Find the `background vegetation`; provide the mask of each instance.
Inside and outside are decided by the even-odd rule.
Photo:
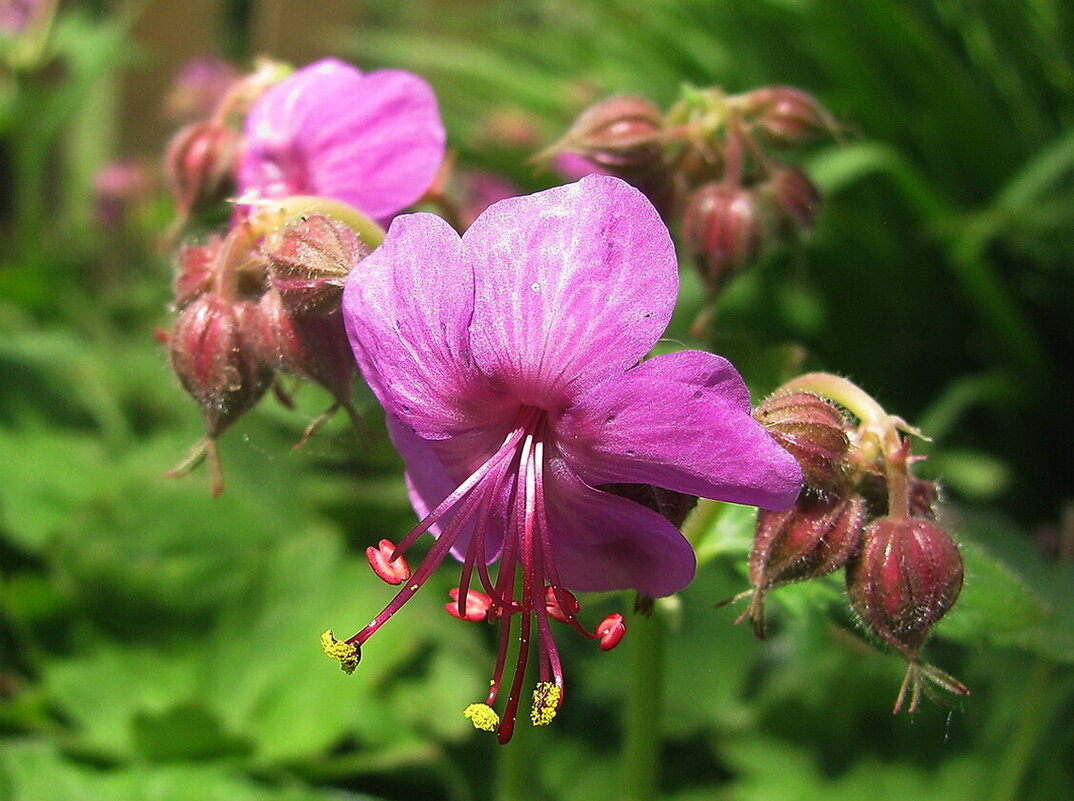
[[[314,30],[318,52],[341,54],[366,69],[389,64],[419,72],[435,86],[459,164],[495,172],[530,190],[559,181],[526,160],[559,136],[587,103],[611,93],[640,92],[666,108],[684,83],[738,91],[778,83],[811,91],[850,128],[844,142],[817,147],[803,160],[827,198],[813,239],[739,277],[720,300],[713,347],[737,361],[759,398],[790,361],[847,375],[933,438],[924,472],[945,482],[948,525],[964,548],[968,574],[961,604],[939,626],[928,657],[966,682],[975,694],[953,709],[929,705],[911,719],[888,714],[904,668],[899,658],[870,648],[841,600],[839,577],[773,595],[771,640],[762,644],[711,603],[742,589],[752,521],[741,509],[722,509],[702,536],[703,572],[681,598],[661,610],[663,680],[638,693],[638,645],[602,655],[564,638],[573,696],[554,725],[501,749],[471,730],[459,711],[480,694],[489,664],[488,632],[447,619],[440,608],[452,576],[441,576],[383,631],[357,674],[346,678],[316,648],[322,629],[353,630],[389,597],[364,563],[364,546],[410,527],[400,463],[383,438],[359,442],[340,418],[297,454],[289,449],[328,397],[304,387],[297,413],[264,402],[223,438],[228,492],[213,502],[200,474],[176,483],[160,477],[202,433],[197,410],[172,378],[153,329],[168,324],[170,264],[153,246],[170,213],[158,194],[144,194],[111,226],[94,211],[94,176],[118,153],[130,136],[120,106],[121,77],[153,64],[154,53],[133,46],[132,27],[154,4],[65,3],[37,53],[5,53],[0,94],[0,801],[123,799],[355,799],[626,798],[622,719],[641,696],[661,706],[661,796],[670,799],[898,799],[1028,801],[1069,798],[1074,780],[1074,524],[1070,483],[1074,278],[1074,8],[1061,0],[727,0],[351,2],[352,23]],[[233,2],[222,8],[202,47],[248,58],[254,16],[286,5]],[[686,264],[683,297],[672,335],[685,339],[701,293]],[[382,429],[377,406],[366,390],[358,395],[371,426]],[[630,598],[593,599],[612,612]]]

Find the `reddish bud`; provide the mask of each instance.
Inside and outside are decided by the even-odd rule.
[[[856,496],[835,500],[812,496],[802,497],[792,509],[781,511],[759,510],[754,543],[749,562],[751,584],[760,589],[769,589],[784,584],[826,575],[844,565],[859,546],[866,517],[866,506],[863,498]]]
[[[646,167],[662,160],[664,123],[660,109],[643,97],[622,95],[607,98],[586,109],[571,127],[557,149],[562,151],[579,153],[599,166],[616,169]]]
[[[614,613],[604,618],[597,626],[595,631],[599,641],[599,648],[603,651],[607,651],[616,647],[622,640],[626,632],[625,622],[622,614]]]
[[[759,134],[771,144],[782,147],[791,147],[808,143],[824,136],[838,133],[839,125],[826,109],[812,96],[795,88],[780,86],[766,87],[747,93],[739,98],[743,112],[754,124]]]
[[[565,623],[579,611],[580,605],[574,595],[565,589],[547,586],[545,592],[545,604],[548,615],[557,621]],[[566,609],[562,604],[566,603]]]
[[[260,314],[259,348],[263,359],[274,367],[313,381],[328,389],[341,404],[349,405],[351,392],[350,384],[355,366],[353,357],[339,310],[325,315],[297,315],[287,309],[278,290],[271,289],[262,295],[258,303]]]
[[[256,343],[256,333],[259,327],[257,306],[247,301],[229,302],[214,294],[205,294],[195,299],[180,312],[169,345],[172,366],[183,385],[199,404],[206,419],[209,437],[214,438],[257,402],[272,382],[273,370],[263,361]]]
[[[376,547],[371,546],[366,548],[366,556],[372,570],[379,578],[391,585],[400,585],[409,579],[411,575],[411,570],[405,558],[401,555],[392,560],[392,556],[395,551],[395,545],[390,540],[382,539]]]
[[[285,307],[293,313],[324,314],[338,307],[346,277],[357,262],[368,252],[352,228],[327,216],[313,215],[287,227],[272,243],[265,254],[270,265],[272,284],[279,293]]]
[[[164,165],[167,182],[174,201],[181,214],[186,216],[199,207],[224,197],[231,191],[240,144],[240,135],[230,127],[210,122],[197,122],[182,128],[173,137],[166,148]]]
[[[459,604],[460,588],[455,587],[448,592],[453,602],[445,604],[446,611],[454,617],[471,622],[480,622],[488,620],[493,605],[491,598],[486,594],[473,590],[468,589],[461,613]]]
[[[784,236],[803,236],[813,228],[819,211],[821,197],[819,191],[803,170],[793,167],[781,167],[773,170],[768,180],[758,188],[769,202],[780,234]]]
[[[887,518],[876,519],[865,530],[860,551],[847,565],[847,589],[851,604],[865,625],[880,638],[898,650],[910,661],[914,661],[934,625],[954,604],[960,592],[963,579],[963,564],[958,548],[942,527],[933,521],[920,518]]]
[[[849,446],[848,434],[849,424],[843,413],[827,400],[806,392],[790,392],[771,396],[754,409],[753,416],[783,448],[797,460],[802,469],[805,485],[821,490],[837,492],[844,486],[848,469],[847,461]]]
[[[212,286],[217,267],[217,261],[221,248],[222,240],[215,236],[203,245],[191,245],[183,248],[178,252],[173,287],[176,308],[182,309],[193,300],[207,292]]]
[[[713,293],[721,288],[731,273],[756,261],[764,249],[768,235],[768,227],[755,193],[750,190],[717,183],[708,183],[696,190],[689,199],[683,217],[683,237],[703,278]]]

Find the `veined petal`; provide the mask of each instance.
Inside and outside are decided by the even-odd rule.
[[[246,147],[239,174],[240,194],[253,190],[268,198],[305,193],[341,200],[378,219],[384,219],[417,200],[431,184],[443,159],[445,135],[434,93],[422,79],[404,71],[386,70],[366,74],[338,60],[326,59],[307,66],[267,91],[256,103],[246,120]]]
[[[679,283],[673,243],[657,212],[640,192],[617,178],[593,175],[573,184],[496,203],[477,219],[463,237],[466,257],[476,272],[472,351],[481,369],[524,403],[548,409],[566,406],[574,396],[633,365],[648,352],[664,330],[670,318]]]
[[[349,275],[342,302],[344,320],[358,366],[385,410],[420,436],[429,439],[443,439],[486,424],[505,403],[493,392],[473,363],[468,334],[473,305],[473,280],[471,267],[462,259],[460,240],[448,224],[433,214],[402,215],[394,220],[381,247],[364,259]]]
[[[724,358],[697,350],[655,357],[626,372],[619,379],[596,386],[578,400],[557,422],[557,439],[564,456],[588,483],[645,483],[693,495],[775,509],[787,508],[796,500],[801,484],[801,472],[795,460],[751,417],[748,390],[731,364]]]
[[[559,577],[565,587],[573,591],[606,591],[629,588],[654,597],[666,596],[683,589],[693,578],[696,567],[694,552],[682,534],[666,519],[654,511],[628,500],[590,487],[561,459],[553,459],[545,476],[545,506],[551,544]]]

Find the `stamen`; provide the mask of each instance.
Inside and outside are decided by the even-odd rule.
[[[338,660],[343,671],[349,675],[353,673],[361,658],[360,649],[354,644],[347,642],[342,642],[335,638],[333,631],[330,629],[321,634],[321,647],[327,657]]]
[[[452,599],[451,603],[444,604],[446,611],[454,617],[471,622],[481,622],[487,620],[492,606],[492,599],[483,593],[472,590],[468,590],[464,598],[461,594],[461,589],[457,587],[450,590],[449,595]]]
[[[625,622],[622,614],[613,613],[602,620],[596,628],[596,634],[600,641],[599,646],[601,650],[606,651],[613,649],[621,642],[626,632]]]

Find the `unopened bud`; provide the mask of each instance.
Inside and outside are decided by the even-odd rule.
[[[396,549],[394,543],[386,539],[382,539],[376,547],[371,546],[366,548],[366,556],[371,568],[378,577],[390,585],[400,585],[409,579],[411,575],[411,570],[405,558],[400,555],[393,559],[392,556]]]
[[[886,518],[873,521],[865,530],[860,551],[847,565],[847,588],[850,602],[863,623],[881,639],[898,650],[910,661],[914,661],[934,625],[954,604],[960,592],[963,579],[963,564],[958,548],[942,527],[933,521],[920,518]]]
[[[771,206],[778,230],[781,235],[791,237],[801,237],[813,229],[819,210],[821,197],[819,191],[803,170],[793,167],[780,167],[773,170],[767,181],[759,187]]]
[[[754,409],[753,416],[783,448],[793,456],[802,468],[805,485],[824,491],[839,492],[846,480],[849,443],[848,434],[849,424],[843,413],[827,400],[808,392],[788,392],[771,396]]]
[[[660,110],[650,101],[642,97],[623,95],[606,98],[587,109],[577,118],[556,150],[578,153],[600,166],[615,169],[644,167],[659,162],[663,153],[663,120]]]
[[[197,122],[182,128],[173,136],[166,149],[164,167],[169,190],[180,213],[186,215],[207,204],[224,197],[233,189],[234,175],[240,144],[240,135],[234,130],[224,125],[211,122]]]
[[[256,343],[256,333],[259,327],[257,306],[248,301],[230,302],[214,294],[205,294],[195,299],[180,312],[169,345],[172,366],[183,385],[199,404],[206,420],[209,437],[215,438],[258,401],[273,381],[273,370],[262,358]]]
[[[768,226],[755,193],[751,190],[717,183],[708,183],[696,190],[689,199],[683,217],[683,237],[703,278],[712,293],[718,291],[732,273],[756,261],[764,250],[768,236]]]
[[[460,588],[456,587],[448,591],[453,602],[445,604],[445,610],[454,617],[471,622],[480,622],[488,620],[490,611],[493,606],[490,596],[475,590],[468,589],[464,600],[460,606]]]
[[[357,262],[368,252],[352,228],[327,216],[313,215],[285,228],[282,233],[273,238],[265,253],[270,266],[272,284],[279,293],[285,307],[295,313],[324,314],[338,307],[346,277]]]
[[[751,120],[759,134],[771,144],[782,147],[792,147],[808,143],[824,136],[833,135],[839,131],[839,125],[827,110],[812,96],[795,88],[783,86],[761,88],[740,96],[737,100],[747,118]]]
[[[274,367],[313,381],[326,388],[342,405],[350,405],[350,384],[355,366],[341,314],[338,310],[326,315],[297,315],[287,309],[278,290],[271,289],[262,295],[258,303],[261,326],[259,341],[262,357]]]
[[[557,621],[565,623],[579,611],[580,605],[574,595],[565,589],[547,586],[545,592],[545,605],[548,615]]]
[[[759,510],[755,538],[749,561],[751,583],[759,589],[770,589],[784,584],[826,575],[843,566],[859,546],[866,517],[866,506],[863,498],[856,496],[832,501],[822,497],[806,496],[790,509],[782,511]]]
[[[181,310],[188,305],[191,301],[209,291],[212,286],[217,266],[217,261],[223,240],[215,236],[202,245],[191,245],[181,248],[176,257],[176,266],[173,287],[176,308]]]
[[[613,613],[602,620],[597,626],[595,630],[599,640],[599,648],[603,651],[607,651],[616,647],[622,640],[626,632],[625,622],[622,614]]]

